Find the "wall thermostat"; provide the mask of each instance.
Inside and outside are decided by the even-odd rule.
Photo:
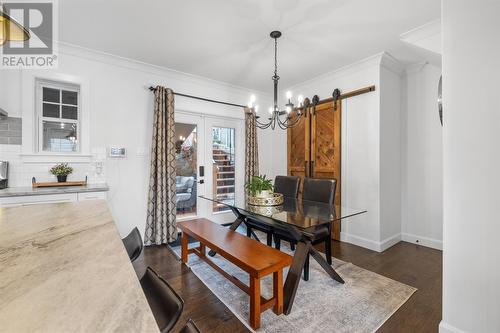
[[[122,147],[110,147],[109,152],[109,156],[115,158],[121,158],[126,157],[126,148]]]

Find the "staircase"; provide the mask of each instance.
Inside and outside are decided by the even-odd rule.
[[[224,146],[217,144],[213,144],[213,160],[217,170],[214,176],[214,197],[221,201],[234,202],[235,194],[235,169],[234,162],[231,161],[231,157],[228,149]],[[227,206],[221,205],[223,204],[214,203],[214,212],[228,210]]]

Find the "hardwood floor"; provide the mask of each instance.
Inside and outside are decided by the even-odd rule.
[[[348,243],[333,242],[332,249],[335,257],[409,285],[418,288],[417,292],[380,328],[378,332],[438,332],[438,323],[441,319],[442,279],[442,252],[413,244],[402,242],[381,253],[374,252]],[[142,272],[146,265],[150,266],[166,279],[185,301],[185,307],[181,318],[173,331],[178,332],[188,318],[192,317],[203,333],[216,332],[248,332],[248,330],[212,292],[185,266],[164,246],[146,247],[143,254],[134,264],[138,272]]]

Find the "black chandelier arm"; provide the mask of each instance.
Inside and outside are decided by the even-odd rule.
[[[256,124],[258,128],[262,129],[266,129],[270,127],[272,122],[272,118],[268,123],[262,123],[257,119],[260,117],[256,117]]]
[[[278,119],[280,127],[280,128],[285,129],[293,127],[299,123],[301,116],[297,115],[294,117],[290,116],[292,115],[287,115],[286,119],[285,120],[281,120],[279,117]]]

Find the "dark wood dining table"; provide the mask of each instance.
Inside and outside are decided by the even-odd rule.
[[[284,286],[284,312],[287,316],[291,311],[306,260],[309,254],[314,258],[331,278],[339,283],[344,283],[343,279],[318,251],[313,247],[312,242],[317,234],[324,231],[325,227],[330,229],[333,222],[366,213],[366,209],[354,209],[346,206],[330,205],[325,203],[305,200],[297,198],[284,197],[283,205],[275,206],[253,206],[246,201],[239,203],[234,201],[222,200],[201,194],[200,198],[225,205],[236,215],[235,221],[227,225],[230,229],[235,230],[246,221],[247,217],[251,215],[253,223],[257,222],[272,230],[278,230],[287,234],[289,239],[294,240],[297,244],[293,257],[293,260],[287,275]],[[252,236],[258,240],[258,236],[252,232]],[[210,251],[209,255],[215,255],[215,251]]]

